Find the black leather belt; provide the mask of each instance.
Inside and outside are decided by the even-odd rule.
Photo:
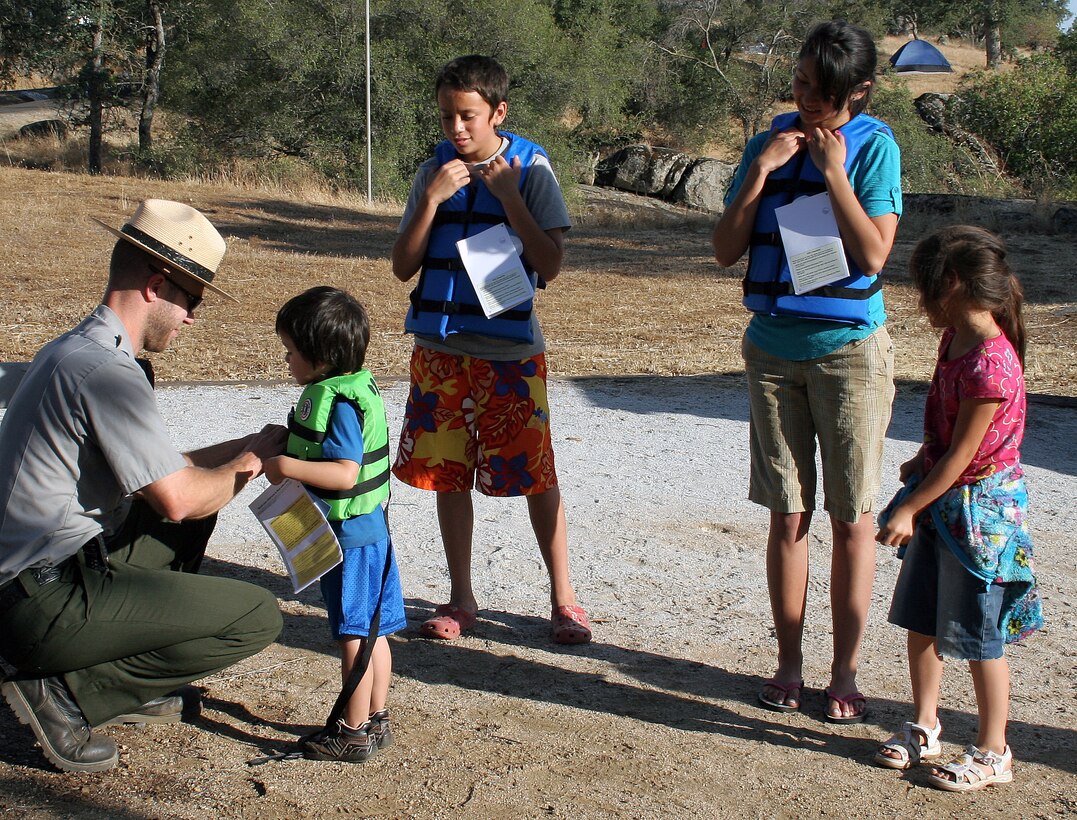
[[[109,559],[109,552],[108,547],[103,537],[99,534],[85,544],[80,550],[83,557],[85,566],[90,569],[102,573],[107,572],[110,566]]]
[[[77,561],[80,554],[86,567],[97,572],[107,572],[109,568],[108,550],[103,538],[99,534],[85,544],[76,555],[69,558],[56,565],[37,567],[24,570],[14,579],[0,587],[0,613],[31,596],[26,587],[41,587],[56,581],[62,577],[64,567],[71,561]]]

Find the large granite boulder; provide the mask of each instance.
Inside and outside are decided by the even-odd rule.
[[[596,182],[597,186],[660,199],[677,205],[718,214],[724,210],[723,199],[736,168],[734,164],[707,157],[696,158],[669,149],[637,144],[621,149],[597,164]],[[963,222],[980,224],[995,230],[1005,229],[1062,234],[1077,231],[1077,205],[1071,202],[1047,206],[1032,200],[1002,199],[946,194],[905,194],[905,217],[904,224],[927,230],[934,226]],[[960,128],[949,114],[950,96],[937,94],[924,94],[916,100],[917,108],[925,122],[966,147],[986,173],[1001,174],[1000,165],[988,148],[972,134]]]
[[[69,127],[64,121],[57,119],[51,119],[30,123],[22,126],[18,132],[18,138],[25,138],[54,137],[60,140],[66,139],[69,133]]]
[[[1031,199],[1007,199],[951,194],[921,194],[905,194],[903,220],[927,231],[943,225],[964,223],[980,225],[994,231],[1015,231],[1061,235],[1073,233],[1077,228],[1077,204],[1069,202],[1047,204]]]
[[[596,184],[645,195],[666,198],[672,193],[685,169],[692,161],[689,156],[664,148],[638,144],[622,148],[597,166]]]
[[[596,185],[663,199],[690,207],[710,211],[722,211],[722,198],[734,167],[715,159],[694,157],[665,148],[636,144],[619,150],[598,164],[595,179]]]
[[[723,199],[731,178],[735,171],[735,166],[716,159],[704,157],[695,160],[686,170],[672,194],[672,200],[690,207],[719,213],[724,209]]]

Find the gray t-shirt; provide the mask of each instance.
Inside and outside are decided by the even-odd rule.
[[[445,341],[416,335],[416,345],[452,354],[467,355],[491,360],[519,361],[544,352],[545,344],[536,313],[533,310],[531,319],[534,342],[529,344],[474,334],[453,333]],[[551,166],[546,158],[536,154],[525,178],[521,193],[530,213],[542,230],[569,229],[572,224],[563,196]],[[430,180],[440,166],[436,158],[432,157],[420,165],[412,185],[398,232],[403,232],[415,211]],[[507,140],[503,140],[500,154],[507,146]],[[514,233],[506,221],[510,233]]]
[[[157,408],[153,391],[137,361],[124,325],[108,307],[102,305],[76,327],[46,345],[34,359],[0,423],[0,584],[7,582],[25,568],[62,562],[98,533],[110,534],[122,523],[128,495],[186,466],[187,462],[171,442]]]

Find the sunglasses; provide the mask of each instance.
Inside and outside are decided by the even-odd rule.
[[[154,273],[164,276],[167,281],[185,295],[187,302],[187,313],[193,313],[203,302],[205,298],[201,295],[197,295],[188,290],[180,284],[170,275],[170,271],[149,263],[149,269]]]

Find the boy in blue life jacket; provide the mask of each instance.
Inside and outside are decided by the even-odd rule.
[[[441,69],[434,85],[445,139],[417,171],[392,253],[393,273],[403,282],[419,274],[404,327],[416,340],[411,362],[411,387],[393,473],[408,485],[437,492],[437,509],[451,583],[449,602],[439,606],[420,629],[427,637],[451,640],[475,624],[478,608],[471,580],[473,522],[472,488],[492,497],[525,496],[534,533],[551,579],[552,639],[559,644],[580,644],[592,640],[587,614],[578,606],[569,573],[567,532],[563,502],[557,484],[551,439],[544,341],[530,300],[493,318],[486,318],[456,249],[456,241],[505,223],[534,286],[543,287],[559,275],[563,252],[563,234],[572,224],[545,150],[522,137],[498,130],[507,113],[508,74],[493,58],[473,55],[452,60]]]
[[[342,677],[346,684],[359,656],[363,638],[374,641],[369,665],[335,725],[300,741],[306,758],[360,763],[392,741],[386,703],[393,665],[386,636],[407,626],[399,576],[392,550],[384,506],[389,494],[389,446],[384,404],[370,371],[362,367],[369,338],[369,322],[363,306],[348,293],[331,287],[314,287],[288,301],[278,312],[275,329],[285,348],[289,373],[304,389],[289,419],[287,455],[274,457],[265,464],[265,475],[274,485],[287,477],[301,482],[330,506],[327,517],[343,549],[344,562],[321,578],[321,587],[333,636],[342,650]],[[380,605],[380,624],[375,636],[370,635],[374,614]]]

